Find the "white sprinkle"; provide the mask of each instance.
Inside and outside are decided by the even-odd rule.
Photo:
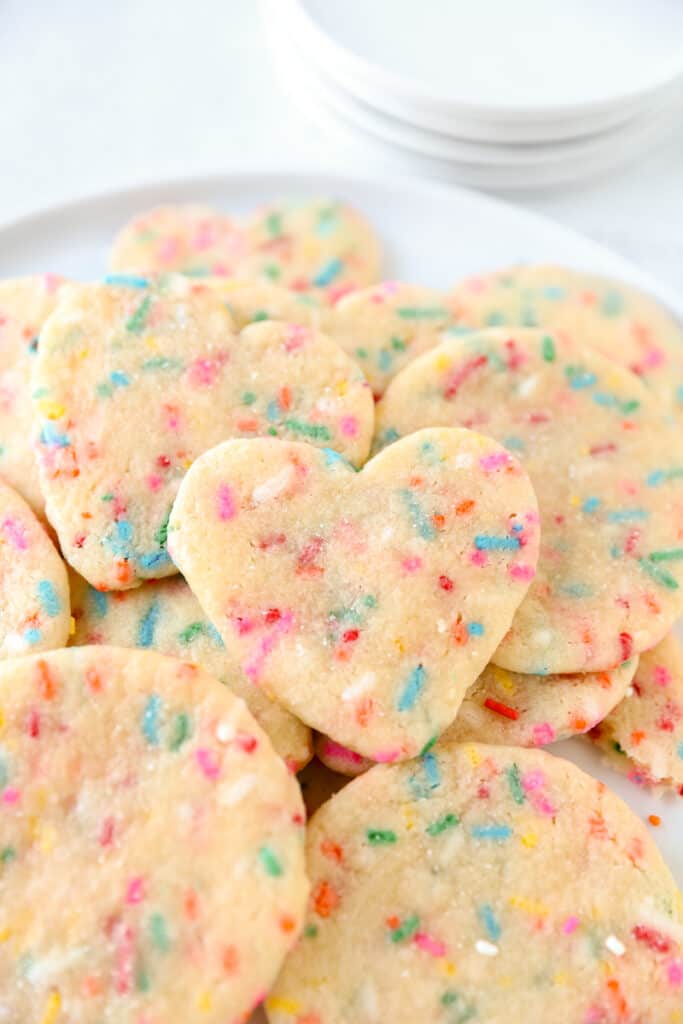
[[[550,630],[535,630],[532,636],[534,643],[545,648],[549,647],[554,636]]]
[[[216,738],[220,743],[227,744],[235,737],[235,729],[232,723],[226,720],[223,720],[216,725],[215,734]]]
[[[447,623],[442,618],[437,621],[437,630],[441,635],[445,632],[447,628]]]
[[[266,480],[252,491],[252,498],[254,502],[258,504],[274,499],[284,491],[290,483],[293,470],[290,464],[276,474]]]
[[[255,775],[246,775],[230,785],[225,785],[220,788],[218,794],[218,800],[221,805],[226,806],[232,806],[240,802],[255,787],[257,780]]]
[[[532,375],[521,382],[518,387],[518,392],[522,397],[526,397],[532,394],[536,389],[538,382],[538,375]]]
[[[376,676],[374,672],[368,671],[362,675],[353,683],[348,686],[341,694],[342,700],[346,701],[350,701],[359,696],[363,693],[375,686]]]
[[[626,950],[624,945],[617,937],[612,934],[610,934],[605,941],[605,945],[610,952],[619,957],[623,956]]]
[[[473,456],[468,453],[461,453],[455,456],[455,467],[459,469],[470,468],[473,463]]]
[[[12,633],[8,633],[2,646],[9,654],[16,654],[24,652],[27,648],[28,645],[24,638],[20,634]]]
[[[477,940],[475,944],[475,948],[478,953],[490,957],[494,957],[498,955],[499,949],[496,945],[485,940]]]
[[[390,526],[386,526],[383,530],[380,538],[382,542],[386,542],[392,539],[394,535],[395,531],[394,527]]]

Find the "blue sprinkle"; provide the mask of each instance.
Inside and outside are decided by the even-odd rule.
[[[154,635],[159,615],[159,602],[155,600],[150,606],[140,621],[138,630],[137,645],[146,648],[152,646],[154,639]]]
[[[422,762],[428,782],[430,788],[434,789],[439,787],[441,783],[441,777],[437,759],[433,753],[427,753],[422,758]]]
[[[220,634],[214,625],[210,623],[207,623],[206,628],[206,633],[209,638],[220,648],[224,648],[224,643]]]
[[[618,316],[624,309],[624,301],[622,295],[614,291],[606,293],[602,299],[600,306],[602,313],[609,317]]]
[[[400,696],[398,702],[397,707],[400,712],[411,711],[415,705],[424,687],[426,675],[425,671],[422,665],[418,665],[411,672]]]
[[[322,448],[321,451],[324,457],[325,465],[329,467],[335,465],[342,464],[348,468],[352,468],[345,457],[335,450],[328,448]]]
[[[527,449],[524,442],[521,438],[514,436],[509,436],[502,441],[504,447],[511,450],[523,452]]]
[[[313,285],[317,287],[324,287],[330,284],[339,274],[343,269],[343,262],[338,258],[333,258],[323,267],[312,281]]]
[[[516,550],[521,547],[521,543],[519,539],[515,537],[498,536],[488,535],[475,535],[475,547],[479,550]]]
[[[500,326],[505,324],[505,318],[503,313],[495,311],[487,315],[485,321],[485,326]]]
[[[103,281],[106,285],[128,287],[143,289],[149,287],[149,280],[145,277],[129,274],[109,274],[104,277]]]
[[[131,523],[126,520],[122,519],[116,521],[115,528],[118,539],[125,541],[131,540],[133,535],[133,529]]]
[[[467,628],[469,635],[476,636],[484,636],[484,626],[479,622],[472,622],[467,624]]]
[[[512,832],[512,827],[505,825],[487,825],[485,826],[475,826],[471,828],[471,833],[474,838],[481,839],[500,841],[508,839]]]
[[[170,562],[171,560],[165,548],[151,553],[140,556],[139,561],[140,565],[145,568],[151,568],[158,565]]]
[[[108,605],[108,594],[91,587],[89,589],[90,596],[95,608],[96,615],[100,618],[102,618],[106,616]]]
[[[596,497],[589,497],[583,502],[582,509],[584,512],[589,514],[595,512],[601,504],[600,500]]]
[[[386,371],[390,370],[393,361],[392,354],[388,350],[384,349],[379,352],[377,361],[379,370]]]
[[[594,592],[593,588],[586,584],[577,583],[573,584],[567,584],[560,587],[560,592],[568,596],[579,598],[591,596]]]
[[[588,388],[594,385],[597,381],[597,376],[593,373],[582,371],[578,371],[571,376],[569,383],[571,388],[575,390],[580,390]]]
[[[543,294],[545,298],[553,300],[560,300],[566,296],[566,289],[560,286],[554,285],[548,285],[543,290]]]
[[[50,446],[62,448],[70,447],[71,443],[67,434],[58,431],[52,423],[47,422],[42,426],[40,438],[42,443]]]
[[[280,417],[280,406],[277,400],[273,399],[268,404],[266,410],[266,416],[269,422],[273,423],[278,421]]]
[[[45,612],[51,619],[58,615],[61,609],[61,602],[57,593],[51,581],[44,579],[38,582],[37,589],[38,599]]]
[[[609,513],[607,517],[608,521],[612,523],[616,523],[646,520],[650,516],[646,509],[639,508],[616,510]]]
[[[495,942],[500,938],[502,930],[500,925],[490,904],[484,904],[478,908],[478,916],[484,927],[489,938]]]
[[[31,645],[38,643],[41,639],[41,631],[34,627],[32,627],[27,629],[24,633],[24,638],[27,643]]]
[[[658,486],[666,480],[666,474],[661,470],[654,470],[646,478],[646,484],[651,487]]]
[[[425,514],[419,503],[411,491],[407,489],[404,489],[399,492],[408,509],[410,515],[414,526],[421,537],[426,540],[433,540],[436,536],[436,530],[433,524]]]
[[[161,700],[158,695],[152,694],[147,700],[143,714],[142,723],[142,731],[149,744],[154,745],[158,745],[159,741],[158,729],[159,725],[159,715],[161,704]]]
[[[681,759],[683,759],[683,742],[681,742],[678,747],[678,754]]]
[[[110,375],[110,380],[113,385],[117,387],[125,387],[130,385],[130,379],[123,371],[113,371]]]
[[[676,391],[676,397],[678,401],[683,402],[683,384],[682,384],[680,385],[679,385]]]

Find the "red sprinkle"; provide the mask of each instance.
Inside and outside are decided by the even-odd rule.
[[[664,935],[659,931],[649,926],[641,925],[636,925],[632,930],[632,934],[636,940],[646,945],[651,949],[661,953],[666,953],[670,951],[672,947],[671,940]]]
[[[619,639],[621,650],[621,660],[626,661],[630,658],[633,650],[633,637],[627,632],[623,632],[619,634]]]
[[[515,709],[495,700],[491,698],[487,698],[484,703],[484,704],[488,709],[509,719],[515,721],[519,718],[519,712]]]
[[[445,575],[441,575],[439,578],[439,586],[445,591],[449,592],[453,590],[454,586],[453,581],[449,577]]]

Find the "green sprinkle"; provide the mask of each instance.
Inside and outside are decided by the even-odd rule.
[[[371,608],[375,608],[378,602],[376,596],[369,594],[363,598],[363,603],[366,607]]]
[[[154,538],[157,544],[161,547],[165,547],[167,542],[169,521],[171,513],[171,508],[169,507],[166,515],[156,532]]]
[[[455,813],[448,813],[427,827],[425,831],[429,835],[433,837],[439,835],[448,830],[457,826],[460,822],[460,818]]]
[[[267,431],[268,436],[277,436],[277,430],[274,426],[270,426]]]
[[[248,391],[242,394],[241,400],[242,404],[250,406],[255,402],[257,397],[254,392]]]
[[[263,269],[264,274],[272,281],[276,281],[280,278],[281,274],[281,270],[277,264],[269,264],[271,265],[266,265]]]
[[[110,502],[114,500],[114,494],[112,493],[107,493],[103,495],[102,496],[101,500],[104,502]]]
[[[525,797],[520,778],[520,773],[517,764],[513,764],[506,772],[509,787],[514,801],[518,804],[524,804]]]
[[[259,858],[264,869],[269,876],[274,877],[280,877],[283,873],[283,869],[278,859],[273,851],[269,847],[265,846],[259,850]]]
[[[670,561],[683,559],[683,548],[676,548],[652,552],[648,555],[648,559],[652,562]]]
[[[396,313],[401,319],[414,320],[419,320],[439,318],[444,318],[448,316],[447,310],[442,307],[404,307],[396,309]]]
[[[310,939],[318,937],[318,927],[314,924],[310,924],[305,927],[304,933],[304,937]]]
[[[368,350],[365,348],[357,348],[355,351],[355,355],[361,359],[368,359]]]
[[[647,558],[640,558],[638,561],[639,566],[656,582],[670,590],[677,590],[679,587],[677,580],[668,572],[651,561]]]
[[[542,341],[542,353],[543,359],[547,362],[554,362],[556,358],[556,351],[554,342],[552,336],[545,336]]]
[[[149,929],[151,940],[156,949],[162,952],[167,952],[170,947],[170,943],[165,918],[159,913],[153,913],[150,919]]]
[[[270,318],[268,313],[264,310],[260,310],[255,312],[252,318],[252,322],[256,323],[269,320]]]
[[[405,351],[407,347],[406,342],[402,339],[398,337],[394,336],[391,339],[391,345],[394,351]]]
[[[372,829],[368,829],[366,833],[368,840],[371,845],[389,845],[397,842],[397,838],[396,833],[390,830]]]
[[[172,736],[169,745],[169,749],[174,752],[178,751],[190,736],[192,730],[190,717],[185,713],[181,713],[176,716],[173,726]]]
[[[282,217],[280,213],[274,212],[267,216],[265,224],[268,234],[272,237],[279,237],[282,233]]]
[[[398,943],[411,938],[419,928],[420,921],[417,914],[405,919],[402,924],[391,932],[390,936],[392,943]]]
[[[14,847],[10,846],[5,846],[0,852],[0,863],[6,864],[10,862],[15,859],[17,855]]]
[[[163,370],[182,369],[183,363],[178,359],[162,356],[157,356],[149,359],[142,363],[141,368],[142,372],[152,372],[158,370]]]
[[[332,435],[327,427],[322,424],[309,424],[297,420],[289,419],[284,422],[285,428],[291,431],[316,440],[331,440]]]
[[[135,976],[135,982],[137,991],[142,992],[148,992],[150,989],[150,980],[143,962],[140,959],[136,965]]]
[[[619,742],[613,739],[612,744],[613,750],[617,753],[625,756],[626,752]]]
[[[178,634],[178,639],[181,644],[186,645],[203,632],[203,622],[194,622],[189,625]]]
[[[151,295],[147,295],[140,304],[135,311],[130,317],[126,323],[126,329],[130,332],[138,334],[143,332],[152,301]]]
[[[438,735],[435,735],[431,737],[419,752],[419,756],[423,757],[430,752],[435,745],[438,739]]]

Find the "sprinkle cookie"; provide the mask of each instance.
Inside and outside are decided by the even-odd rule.
[[[44,500],[40,489],[36,459],[31,444],[33,410],[31,402],[31,371],[36,358],[39,333],[43,323],[56,304],[63,281],[53,274],[0,281],[0,476],[16,490],[39,516],[44,512]]]
[[[29,506],[12,488],[0,481],[0,659],[65,646],[69,634],[70,620],[69,592],[66,567],[43,527]]]
[[[563,337],[588,345],[640,376],[658,395],[664,407],[674,407],[683,418],[683,330],[671,314],[658,302],[639,290],[621,282],[556,266],[530,265],[510,268],[493,274],[471,277],[456,287],[451,296],[460,325],[475,328],[494,326],[546,328]]]
[[[71,601],[76,630],[70,641],[71,645],[102,644],[150,649],[197,664],[229,687],[238,696],[242,698],[260,726],[268,735],[277,753],[285,760],[292,771],[297,771],[310,759],[312,750],[310,729],[283,708],[268,699],[264,692],[244,678],[226,651],[217,630],[206,618],[198,602],[183,579],[176,577],[144,584],[132,590],[107,594],[93,589],[84,579],[71,574]]]
[[[378,398],[382,395],[390,379],[416,357],[439,343],[442,332],[453,320],[444,295],[432,289],[389,280],[343,297],[330,313],[325,327],[335,339],[361,366]]]
[[[69,286],[44,329],[34,375],[34,397],[39,429],[39,464],[48,513],[68,562],[97,589],[124,589],[176,572],[165,547],[168,514],[182,476],[197,455],[226,438],[264,434],[302,439],[334,449],[360,465],[368,454],[374,415],[372,396],[359,368],[328,337],[303,327],[269,322],[255,324],[236,335],[229,313],[209,288],[178,275],[153,279],[125,276],[112,284]]]
[[[271,282],[299,292],[311,293],[333,304],[344,294],[377,281],[380,276],[381,254],[379,241],[373,230],[361,214],[346,203],[330,199],[320,199],[269,204],[256,211],[245,223],[246,251],[237,268],[238,275]]]
[[[534,575],[538,542],[536,498],[519,463],[494,442],[467,430],[426,430],[386,450],[356,475],[340,456],[308,446],[267,439],[227,442],[199,458],[182,484],[168,525],[171,554],[245,675],[308,724],[376,761],[389,761],[414,756],[450,724],[470,683],[476,679],[503,636]],[[495,550],[482,560],[477,542],[478,537],[496,538]]]
[[[17,660],[0,667],[0,702],[4,711],[2,780],[3,823],[0,884],[0,1003],[3,1019],[12,1021],[151,1022],[182,1024],[194,1019],[213,1024],[242,1021],[263,997],[300,930],[308,887],[304,874],[303,807],[298,787],[241,700],[200,668],[152,652],[85,646]]]
[[[634,658],[611,671],[570,675],[532,676],[509,672],[490,664],[468,691],[453,723],[446,731],[441,741],[474,742],[531,747],[542,746],[586,732],[600,722],[624,697],[634,676],[638,660]],[[372,766],[371,761],[319,734],[315,742],[316,753],[321,762],[336,772],[354,777]]]
[[[674,634],[670,634],[654,648],[643,654],[629,694],[595,730],[592,736],[599,746],[612,755],[609,762],[638,784],[677,788],[683,796],[683,651],[680,643]]]
[[[227,308],[236,326],[240,329],[253,323],[268,320],[275,320],[315,327],[328,326],[322,323],[321,304],[314,295],[289,291],[285,288],[266,282],[233,277],[227,278],[216,277],[207,279],[205,283],[217,292]]]
[[[634,376],[596,353],[539,330],[491,330],[447,341],[406,368],[390,385],[378,409],[378,433],[380,445],[427,426],[461,425],[490,434],[518,456],[531,476],[540,504],[542,541],[538,573],[510,631],[492,660],[503,667],[528,674],[572,673],[607,670],[658,642],[683,610],[683,562],[677,559],[683,527],[683,447],[677,433],[663,422],[660,401]],[[478,541],[481,558],[485,560],[498,542]]]
[[[683,996],[683,910],[679,893],[644,825],[605,787],[573,766],[544,752],[505,747],[452,744],[413,763],[375,767],[324,804],[312,820],[307,837],[307,863],[312,889],[304,937],[289,957],[265,1005],[271,1024],[428,1024],[537,1022],[673,1024],[678,1018]]]
[[[243,257],[245,242],[243,232],[233,219],[202,204],[160,206],[137,216],[122,228],[114,241],[110,257],[110,268],[117,273],[177,272],[197,276],[232,274],[237,263]]]

